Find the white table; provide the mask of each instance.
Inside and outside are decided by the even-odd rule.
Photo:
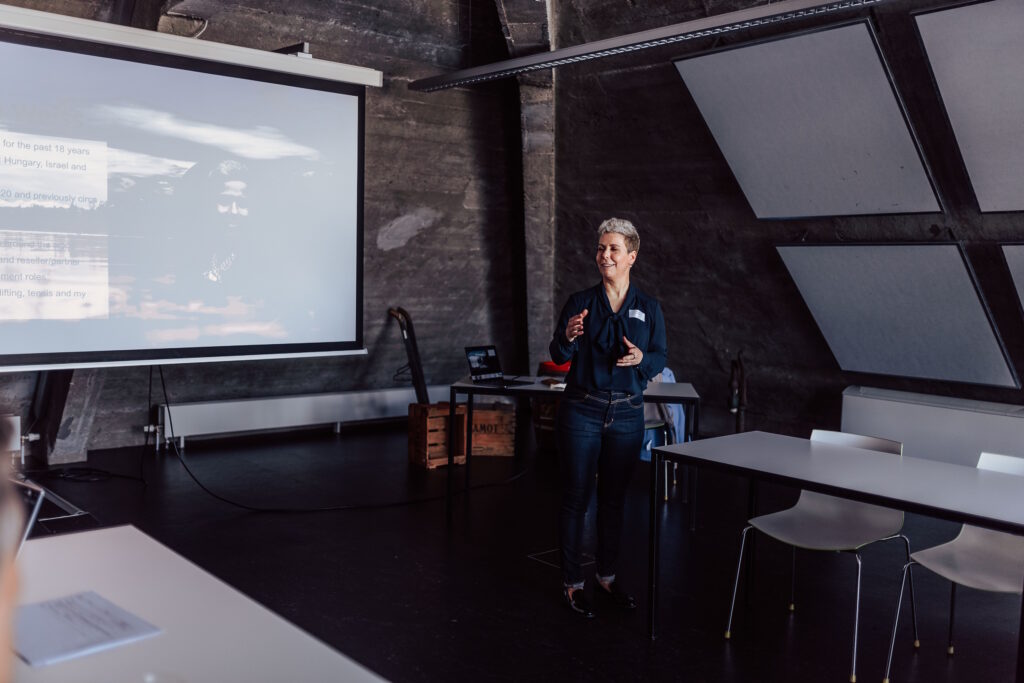
[[[91,590],[163,630],[160,635],[109,650],[44,667],[30,667],[18,658],[14,678],[16,682],[167,683],[252,683],[264,681],[321,683],[325,681],[381,681],[380,677],[320,642],[133,527],[124,526],[27,541],[20,555],[22,605]]]
[[[1024,480],[1018,476],[954,464],[909,457],[896,458],[891,455],[756,431],[655,448],[652,457],[655,482],[660,463],[666,459],[776,482],[796,487],[1016,534],[1024,536]],[[659,529],[656,497],[651,498],[648,608],[650,636],[654,637],[658,559]],[[1022,603],[1021,623],[1018,633],[1018,660],[1016,681],[1024,683],[1024,607]]]

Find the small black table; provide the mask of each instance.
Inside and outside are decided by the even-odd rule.
[[[449,435],[454,434],[457,398],[461,394],[467,395],[466,433],[465,488],[469,490],[472,444],[473,396],[478,395],[510,396],[516,398],[557,398],[564,390],[544,383],[540,377],[517,377],[531,383],[503,386],[476,384],[468,380],[461,380],[450,385],[449,418]],[[650,403],[679,403],[685,406],[685,418],[684,433],[686,441],[692,440],[698,429],[700,396],[690,383],[655,382],[649,384],[644,393],[644,401]],[[446,509],[449,522],[452,514],[453,476],[455,452],[455,438],[448,438],[448,471],[447,476]],[[696,501],[691,495],[691,506]]]

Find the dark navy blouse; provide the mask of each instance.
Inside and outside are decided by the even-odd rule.
[[[656,300],[640,291],[631,283],[618,314],[613,312],[602,282],[593,287],[570,296],[562,311],[549,348],[553,360],[558,363],[572,362],[566,381],[568,388],[601,391],[626,391],[634,394],[641,393],[646,387],[648,380],[662,371],[666,365],[667,351],[665,324],[661,308]],[[644,353],[641,363],[635,366],[617,367],[615,362],[628,352],[623,335]],[[565,331],[570,318],[580,313],[585,309],[589,310],[584,320],[584,334],[579,336],[571,343],[566,340]]]

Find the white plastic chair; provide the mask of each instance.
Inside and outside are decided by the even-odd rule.
[[[913,553],[904,569],[886,667],[884,683],[888,683],[906,575],[913,565],[921,565],[951,582],[949,629],[947,654],[954,655],[953,635],[954,613],[957,586],[961,585],[985,591],[1021,594],[1024,581],[1024,537],[1012,534],[985,529],[964,524],[956,538],[946,543]],[[1024,476],[1024,458],[982,452],[976,468]]]
[[[909,540],[901,534],[904,518],[904,512],[809,491],[802,491],[794,507],[777,512],[752,518],[742,533],[740,552],[725,638],[731,638],[731,627],[747,535],[752,528],[793,547],[793,568],[789,611],[795,610],[795,561],[797,548],[813,550],[853,553],[857,563],[857,577],[850,682],[856,682],[856,660],[861,574],[860,549],[874,542],[899,538],[903,540],[909,563],[910,555]],[[810,437],[813,442],[840,445],[892,454],[898,457],[902,456],[902,444],[896,441],[846,433],[814,430]],[[911,600],[913,608],[913,581],[911,572]],[[915,608],[915,641],[916,637],[916,612]]]

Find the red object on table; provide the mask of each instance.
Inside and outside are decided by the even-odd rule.
[[[539,364],[538,371],[538,375],[563,376],[567,374],[571,365],[571,361],[560,365],[555,363],[552,361],[544,361]]]

